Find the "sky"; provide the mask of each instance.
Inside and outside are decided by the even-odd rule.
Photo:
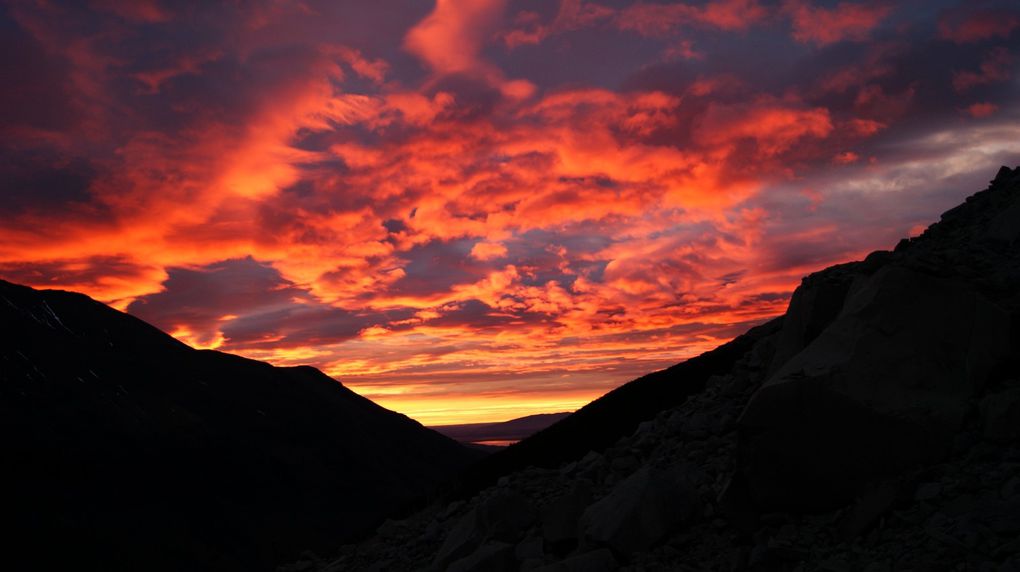
[[[33,286],[77,290],[150,322],[187,343],[287,365],[313,364],[363,395],[427,424],[479,422],[576,408],[628,380],[703,352],[782,312],[802,275],[893,246],[987,184],[1000,165],[1020,165],[1020,6],[1014,1],[908,1],[732,0],[673,2],[599,0],[448,0],[173,2],[168,0],[0,1],[0,278]]]

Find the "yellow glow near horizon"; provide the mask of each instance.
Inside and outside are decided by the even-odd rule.
[[[426,397],[417,397],[413,395],[384,395],[372,394],[372,387],[349,386],[346,386],[382,406],[406,415],[427,426],[495,422],[499,422],[536,414],[575,411],[603,394],[599,392],[580,394],[542,395],[540,399],[531,399],[509,395],[502,395],[498,397],[474,396],[469,395],[453,397],[446,396]]]

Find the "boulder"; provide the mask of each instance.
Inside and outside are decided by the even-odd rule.
[[[860,492],[859,487],[918,464],[930,462],[942,457],[967,412],[968,402],[1008,353],[1010,315],[959,281],[935,277],[897,265],[888,265],[852,287],[838,317],[810,344],[781,367],[754,395],[740,418],[739,464],[755,503],[764,510],[826,510],[848,503]]]
[[[543,512],[542,519],[542,534],[544,539],[554,550],[559,546],[565,544],[573,544],[578,539],[578,523],[585,509],[591,502],[591,486],[581,481],[568,492],[548,505]]]
[[[814,340],[836,317],[842,309],[847,295],[855,277],[853,273],[845,270],[850,264],[820,272],[805,278],[792,296],[777,339],[769,371],[773,373]]]
[[[983,427],[983,436],[990,441],[1005,442],[1020,439],[1020,388],[1012,388],[986,396],[981,402],[980,411]]]
[[[604,548],[573,556],[560,562],[538,568],[533,572],[612,572],[618,569],[619,565],[612,553],[609,549]]]
[[[483,538],[478,516],[477,508],[473,508],[464,515],[450,530],[436,555],[434,562],[437,568],[444,569],[450,563],[472,553]]]
[[[836,528],[841,538],[850,541],[870,528],[882,517],[889,512],[900,497],[902,484],[895,481],[883,481],[865,490],[841,516],[837,523]]]
[[[597,545],[608,546],[618,554],[625,555],[646,549],[656,544],[681,525],[692,520],[700,514],[700,504],[694,488],[681,470],[675,468],[663,469],[645,466],[619,483],[609,494],[589,507],[581,517],[581,526],[586,540]]]
[[[1020,238],[1020,200],[1012,204],[997,215],[989,224],[985,232],[983,237],[987,240],[1009,244],[1015,244]]]
[[[471,554],[454,562],[447,568],[447,572],[513,572],[517,570],[516,560],[514,556],[514,546],[508,543],[496,541],[490,541],[481,546]]]
[[[995,216],[985,227],[982,239],[1008,244],[1015,244],[1020,238],[1020,201],[1014,201],[998,212]],[[1002,167],[992,182],[992,186],[1006,186],[1017,183],[1020,179],[1020,168],[1014,171],[1006,167]]]
[[[481,502],[462,517],[450,531],[437,553],[434,563],[439,569],[473,552],[484,540],[491,539],[506,542],[516,542],[522,534],[536,519],[536,511],[528,499],[516,492],[499,489],[494,495]]]
[[[543,539],[539,537],[530,537],[525,539],[518,543],[515,549],[515,557],[518,561],[533,560],[541,560],[545,556]]]
[[[537,518],[537,512],[529,499],[521,494],[511,491],[500,490],[482,503],[478,508],[478,525],[487,537],[509,542],[516,542],[520,536]]]

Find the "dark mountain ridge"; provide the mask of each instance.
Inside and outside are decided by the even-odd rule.
[[[478,423],[432,426],[430,428],[459,442],[470,443],[486,441],[518,441],[546,428],[568,416],[569,412],[536,414],[500,422]]]
[[[1001,168],[988,189],[971,196],[920,235],[854,263],[841,264],[806,277],[792,297],[787,313],[712,351],[616,389],[554,425],[474,466],[447,500],[404,519],[389,522],[371,539],[342,549],[333,560],[303,562],[294,568],[479,571],[668,570],[1020,570],[1020,359],[1020,169]]]
[[[8,495],[3,512],[16,547],[4,560],[21,564],[13,569],[140,570],[259,570],[295,556],[300,549],[325,546],[365,530],[387,513],[421,497],[479,455],[403,416],[382,408],[311,367],[282,368],[220,352],[194,350],[141,321],[76,293],[40,291],[0,281],[0,429]]]

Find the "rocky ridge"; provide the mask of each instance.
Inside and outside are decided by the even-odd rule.
[[[4,562],[9,570],[254,571],[272,569],[295,558],[304,547],[331,547],[339,536],[355,537],[373,529],[388,514],[420,499],[480,455],[362,397],[312,367],[280,367],[215,351],[193,349],[142,321],[77,293],[34,289],[0,281],[0,449],[3,453],[5,545]]]
[[[836,266],[808,276],[794,294],[787,314],[751,331],[753,343],[728,372],[710,377],[704,388],[679,405],[658,412],[613,445],[551,468],[531,467],[508,474],[469,498],[436,504],[405,519],[387,521],[374,536],[323,560],[310,555],[287,570],[605,571],[704,570],[810,570],[853,571],[1020,570],[1020,264],[1020,169],[1002,168],[989,188],[946,213],[920,237],[902,241],[893,252],[875,252],[863,261]]]

